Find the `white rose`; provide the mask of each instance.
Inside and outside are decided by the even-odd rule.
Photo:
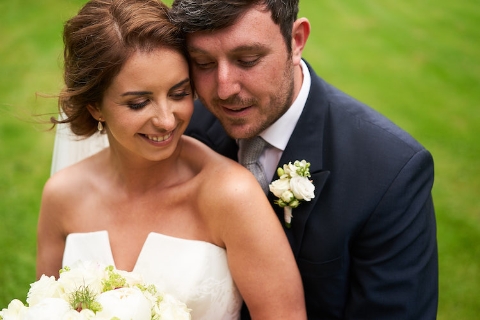
[[[96,313],[97,317],[110,319],[116,317],[121,320],[151,320],[152,309],[152,305],[148,299],[144,295],[138,287],[126,288],[126,287],[104,292],[98,296],[97,301],[102,305],[102,310]]]
[[[79,261],[71,267],[72,268],[68,271],[61,272],[58,281],[57,281],[63,290],[65,295],[61,297],[67,300],[71,293],[75,292],[81,287],[87,287],[94,294],[99,294],[102,290],[102,281],[106,276],[105,266],[97,263],[85,261]]]
[[[19,320],[23,318],[25,312],[26,312],[27,308],[20,300],[16,299],[13,299],[9,304],[7,309],[2,309],[4,310],[0,311],[0,316],[5,320]]]
[[[115,272],[124,278],[125,278],[126,282],[129,285],[127,286],[132,286],[141,284],[145,284],[144,283],[143,277],[139,274],[137,273],[120,270],[115,270]]]
[[[68,311],[62,318],[62,320],[86,320],[101,319],[96,317],[94,312],[93,311],[88,309],[84,309],[79,312],[76,312],[78,311],[71,309],[73,310]]]
[[[279,179],[274,181],[269,185],[270,192],[271,191],[276,197],[280,198],[284,192],[289,190],[290,188],[289,180],[287,179]]]
[[[313,197],[314,199],[314,192],[315,188],[311,181],[306,177],[296,176],[297,177],[293,177],[290,181],[290,186],[293,193],[297,199],[301,200],[310,201]]]
[[[63,318],[72,308],[68,302],[60,298],[46,298],[41,301],[35,305],[28,308],[21,320],[63,320]]]
[[[72,309],[68,311],[63,315],[61,320],[86,320],[95,319],[95,314],[93,311],[89,310],[91,313],[81,312]]]
[[[172,295],[166,294],[163,295],[163,299],[159,305],[155,307],[155,311],[161,315],[161,320],[191,320],[190,308],[189,310],[185,304],[175,298]]]
[[[56,280],[54,276],[49,277],[43,274],[40,279],[30,285],[31,287],[27,295],[27,302],[29,306],[33,306],[40,302],[43,299],[47,297],[56,298],[61,298],[62,290],[59,284]]]

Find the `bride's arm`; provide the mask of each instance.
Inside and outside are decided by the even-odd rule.
[[[45,185],[43,190],[37,230],[37,251],[36,272],[37,280],[41,275],[54,276],[58,278],[60,270],[62,266],[62,260],[65,243],[65,234],[63,228],[63,220],[68,212],[68,204],[69,199],[64,190],[69,187],[62,181],[68,177],[63,173],[59,173],[49,179]]]
[[[234,280],[249,310],[252,319],[306,319],[306,315],[303,289],[299,272],[290,246],[279,220],[254,177],[248,171],[236,166],[233,171],[222,175],[215,175],[215,182],[211,181],[216,187],[211,186],[208,212],[216,212],[215,224],[214,228],[218,233],[227,250],[228,262]]]

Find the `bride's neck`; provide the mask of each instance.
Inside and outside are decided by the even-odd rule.
[[[128,194],[144,193],[156,189],[169,187],[177,182],[180,176],[179,168],[181,165],[179,148],[170,157],[160,161],[150,161],[141,157],[134,157],[123,155],[111,149],[108,156],[111,170],[112,179],[119,187],[124,189]]]

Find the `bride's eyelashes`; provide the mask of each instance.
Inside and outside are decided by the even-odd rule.
[[[143,108],[149,104],[150,100],[145,100],[145,101],[138,103],[128,103],[127,105],[130,109],[134,110],[138,110]],[[180,93],[174,94],[170,96],[173,100],[181,100],[186,97],[190,95],[192,93],[187,92],[184,92]]]
[[[137,103],[128,103],[127,105],[130,109],[134,110],[138,110],[141,109],[147,105],[150,101],[151,100],[144,100],[144,101]]]
[[[184,90],[183,91],[174,93],[170,95],[171,98],[175,100],[180,100],[184,98],[185,97],[189,96],[191,93],[190,91]]]
[[[191,79],[187,78],[181,81],[175,85],[169,90],[168,97],[174,100],[181,100],[191,95],[192,93],[192,89],[190,84],[190,80]]]
[[[178,101],[179,101],[191,95],[191,91],[192,90],[184,88],[186,89],[177,90],[170,93],[169,93],[168,97],[173,100]],[[148,105],[151,101],[150,99],[144,99],[146,100],[139,101],[135,101],[127,102],[126,104],[130,109],[134,110],[138,110],[143,108]]]

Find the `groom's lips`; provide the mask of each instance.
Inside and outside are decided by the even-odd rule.
[[[235,116],[242,116],[249,112],[251,110],[252,106],[243,107],[239,108],[228,107],[222,106],[222,110],[228,115]]]

